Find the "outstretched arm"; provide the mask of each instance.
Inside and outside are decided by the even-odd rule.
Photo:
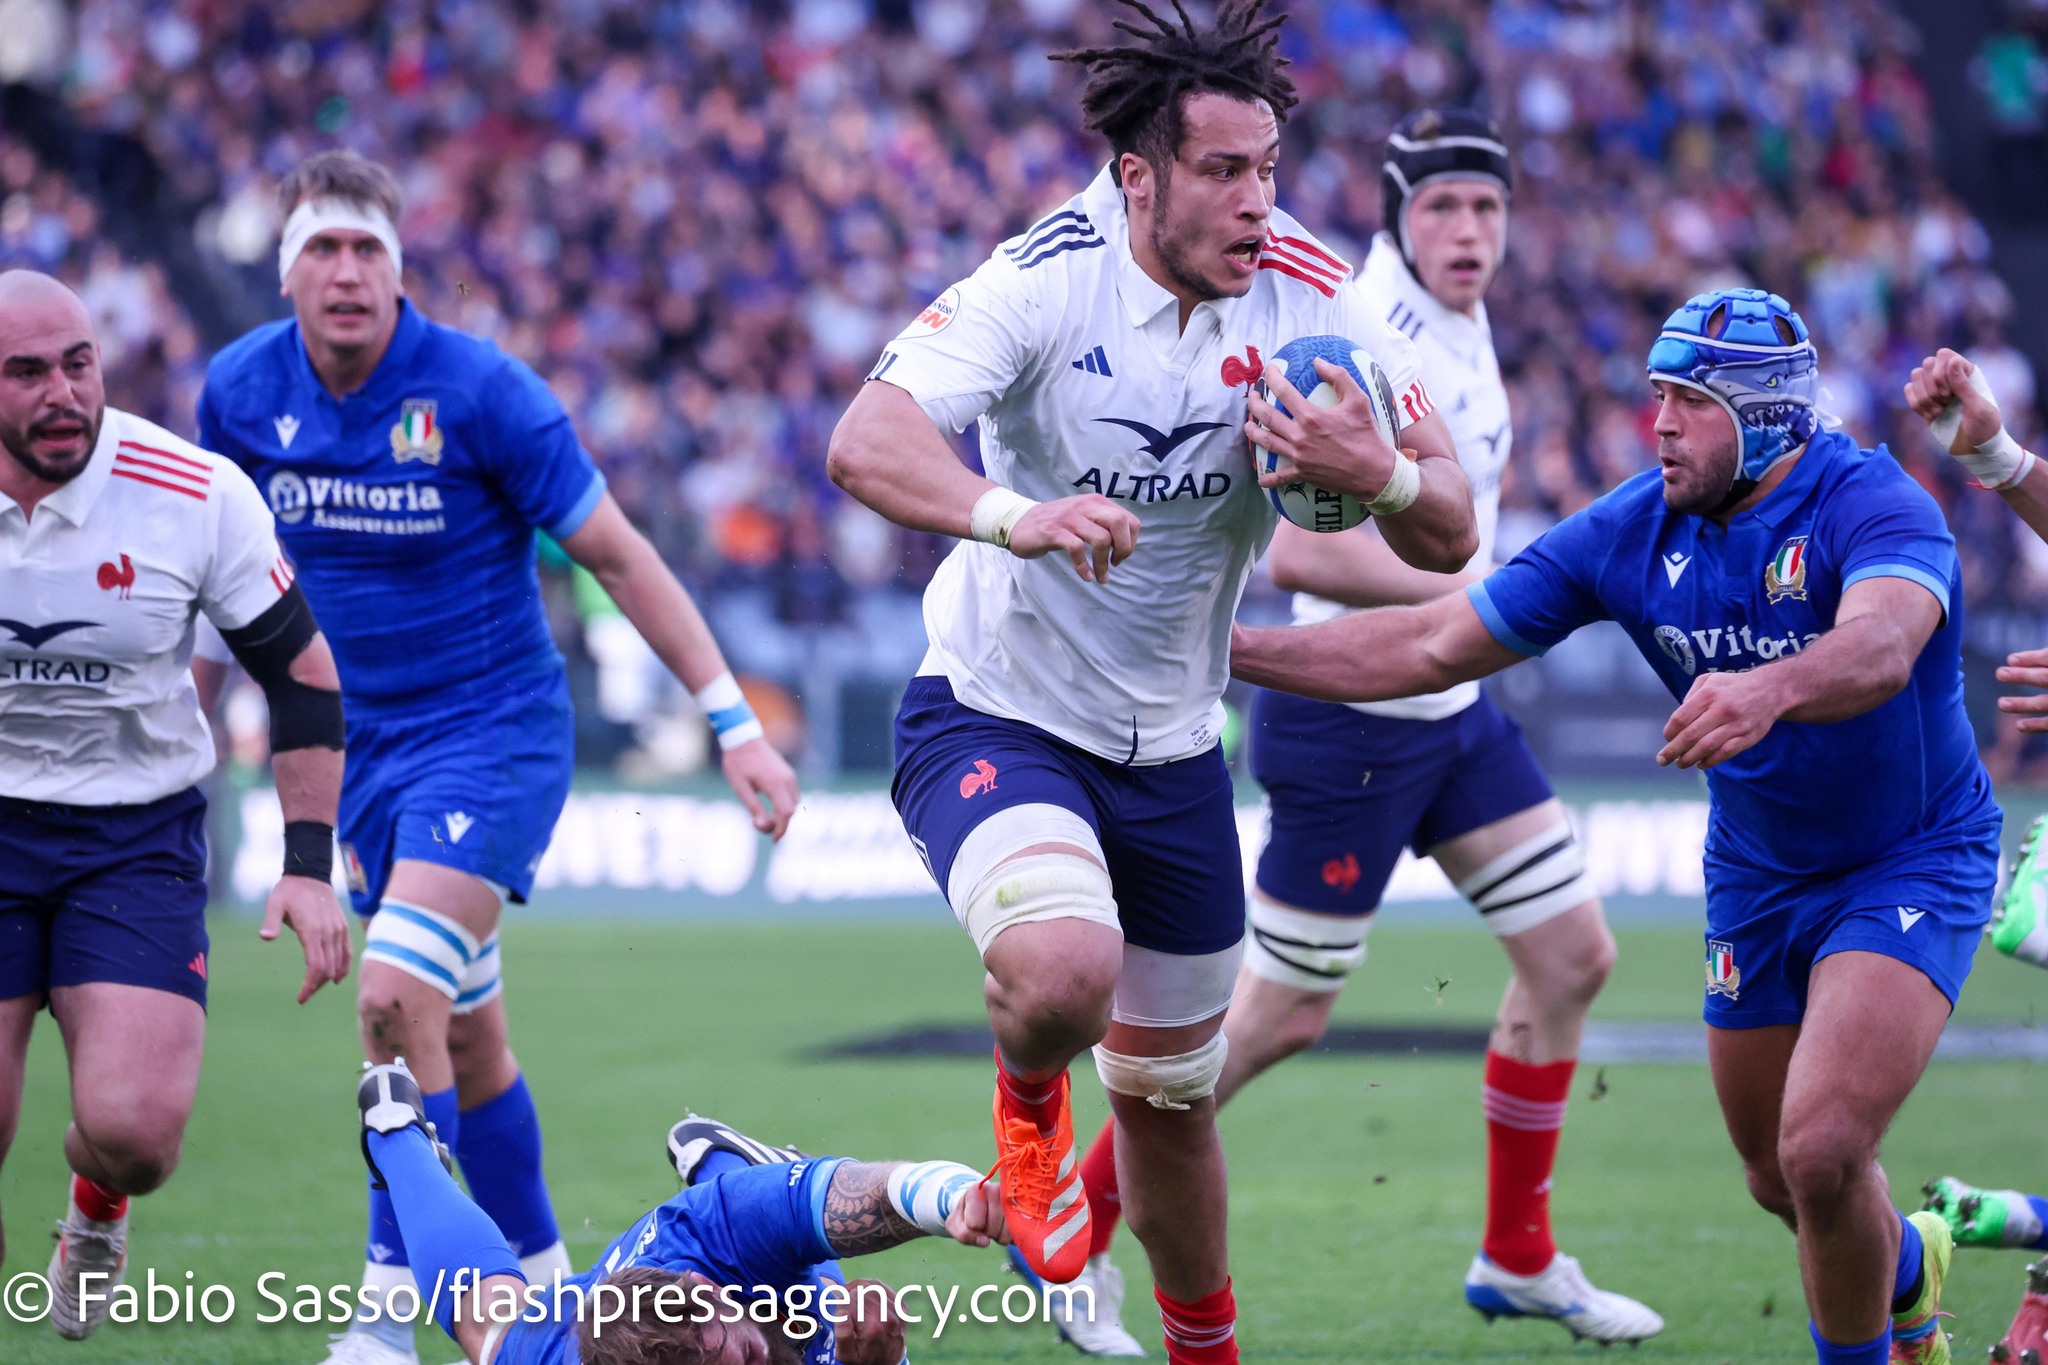
[[[1922,649],[1942,621],[1943,605],[1921,584],[1896,577],[1875,577],[1852,584],[1841,597],[1834,626],[1797,654],[1745,671],[1699,675],[1664,730],[1667,743],[1657,756],[1658,764],[1709,768],[1758,744],[1779,718],[1815,724],[1844,720],[1871,711],[1905,688]]]
[[[1337,701],[1377,701],[1436,692],[1501,670],[1526,657],[1496,641],[1469,599],[1462,593],[1417,606],[1377,608],[1309,627],[1234,628],[1232,639],[1232,674],[1243,681],[1318,699]]]
[[[1484,576],[1484,569],[1476,563],[1457,573],[1441,574],[1411,567],[1390,549],[1374,522],[1348,532],[1332,534],[1316,533],[1283,521],[1277,528],[1268,555],[1268,569],[1275,586],[1284,591],[1306,593],[1356,608],[1420,604],[1453,594]]]
[[[875,1253],[927,1235],[949,1236],[965,1245],[982,1246],[1009,1241],[998,1202],[979,1171],[956,1163],[943,1161],[871,1163],[848,1160],[834,1172],[825,1198],[823,1230],[836,1256],[849,1257]]]
[[[694,694],[737,689],[730,679],[724,656],[696,604],[645,537],[633,526],[608,492],[584,523],[561,542],[564,550],[592,574],[667,667]],[[729,784],[749,811],[758,830],[779,841],[787,828],[798,798],[797,779],[789,766],[753,725],[752,737],[723,750],[723,768]],[[723,709],[725,703],[713,698],[706,707]],[[735,730],[726,740],[738,741],[744,731]]]

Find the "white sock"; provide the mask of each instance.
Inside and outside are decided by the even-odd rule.
[[[554,1244],[538,1252],[520,1258],[521,1269],[530,1284],[552,1286],[557,1271],[566,1279],[577,1274],[564,1242],[558,1239]]]
[[[359,1298],[356,1316],[350,1326],[349,1331],[368,1333],[394,1348],[410,1353],[414,1351],[414,1324],[393,1319],[382,1310],[393,1290],[401,1286],[417,1288],[409,1266],[366,1261],[360,1284],[364,1290],[374,1290],[375,1308],[370,1308]]]

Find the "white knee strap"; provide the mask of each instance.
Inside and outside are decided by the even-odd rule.
[[[464,980],[484,949],[472,934],[452,918],[413,904],[386,899],[370,920],[363,953],[364,962],[379,962],[412,976],[455,1000],[461,995]]]
[[[1112,884],[1107,872],[1092,860],[1079,854],[1045,853],[1014,858],[991,867],[953,907],[983,955],[1000,932],[1015,925],[1057,919],[1083,919],[1120,931]]]
[[[1502,853],[1459,882],[1456,888],[1476,907],[1496,934],[1506,936],[1522,933],[1597,897],[1587,872],[1585,853],[1569,826],[1562,822]]]
[[[1218,952],[1198,955],[1170,954],[1126,942],[1113,1001],[1112,1020],[1141,1027],[1176,1028],[1210,1019],[1226,1011],[1230,1003],[1242,955],[1242,941]]]
[[[1205,1045],[1189,1053],[1160,1057],[1143,1057],[1116,1053],[1099,1044],[1092,1050],[1099,1076],[1105,1088],[1115,1093],[1144,1098],[1157,1109],[1185,1110],[1195,1101],[1213,1095],[1223,1071],[1228,1051],[1227,1040],[1220,1031]]]
[[[1254,892],[1249,905],[1250,930],[1245,967],[1255,976],[1291,988],[1318,993],[1335,993],[1367,957],[1366,937],[1375,915],[1341,916],[1309,912],[1282,906]]]
[[[501,995],[503,990],[498,934],[494,932],[481,946],[479,953],[459,981],[459,990],[453,1001],[452,1014],[465,1015],[473,1013]]]

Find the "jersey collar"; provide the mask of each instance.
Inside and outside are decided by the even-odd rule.
[[[99,435],[86,467],[73,479],[37,503],[38,511],[51,511],[75,528],[81,527],[111,475],[112,462],[120,440],[121,413],[109,406],[103,408]]]
[[[1083,211],[1107,242],[1116,260],[1116,283],[1119,300],[1132,327],[1143,329],[1169,307],[1178,308],[1177,296],[1153,279],[1135,259],[1130,247],[1130,226],[1121,189],[1114,181],[1107,165],[1082,195]],[[1222,298],[1200,302],[1194,312],[1207,308],[1225,318],[1239,300],[1235,298]]]
[[[1111,168],[1107,165],[1081,195],[1084,213],[1105,239],[1117,262],[1116,287],[1125,315],[1133,327],[1142,328],[1167,307],[1178,302],[1173,294],[1148,275],[1135,259],[1130,246],[1130,228],[1121,187],[1115,183]]]
[[[1394,297],[1418,314],[1439,339],[1463,361],[1473,362],[1488,343],[1490,331],[1483,301],[1479,304],[1476,318],[1445,306],[1420,282],[1403,260],[1398,247],[1387,233],[1376,233],[1360,276],[1371,297]]]
[[[332,402],[344,402],[364,396],[374,396],[397,376],[405,373],[424,336],[426,325],[424,317],[409,300],[400,296],[399,311],[391,340],[375,369],[360,387],[338,401],[328,391],[313,367],[297,322],[293,323],[298,363],[304,378],[312,387],[316,395]]]
[[[1811,438],[1784,481],[1747,513],[1770,527],[1778,526],[1806,501],[1807,495],[1818,481],[1823,468],[1833,461],[1838,452],[1838,443],[1849,439],[1838,432],[1819,431]]]

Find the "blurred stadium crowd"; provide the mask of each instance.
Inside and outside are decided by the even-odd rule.
[[[1076,127],[1074,73],[1044,58],[1073,42],[1107,40],[1114,6],[1094,0],[451,0],[0,0],[0,75],[38,77],[91,126],[139,137],[199,215],[200,242],[261,296],[274,291],[275,180],[319,146],[348,145],[397,168],[409,198],[403,226],[410,297],[437,319],[492,336],[550,379],[625,506],[706,601],[736,666],[804,696],[813,728],[836,734],[842,683],[899,684],[922,652],[915,597],[946,546],[893,528],[838,494],[823,473],[827,433],[881,345],[914,310],[1094,174],[1106,152]],[[1832,410],[1866,443],[1884,442],[1951,512],[1974,609],[2011,634],[2048,637],[2048,560],[1996,500],[1967,492],[1897,400],[1907,367],[1936,344],[1963,346],[1990,371],[2022,440],[2039,439],[2034,372],[2004,337],[2016,300],[1988,267],[1988,235],[1942,187],[1926,89],[1909,64],[1914,32],[1880,0],[1321,0],[1294,4],[1285,42],[1305,99],[1286,126],[1282,203],[1356,262],[1379,223],[1378,152],[1393,121],[1421,102],[1479,102],[1499,117],[1518,152],[1507,266],[1488,303],[1515,406],[1517,454],[1504,492],[1503,553],[1653,461],[1642,359],[1659,321],[1686,295],[1720,283],[1760,283],[1790,296],[1818,334]],[[92,199],[0,127],[0,265],[34,265],[71,279],[101,318],[117,402],[188,432],[207,349],[162,269],[107,246]],[[610,676],[602,714],[626,728],[662,711],[662,694],[587,585],[560,593],[565,644]],[[2027,3],[1978,64],[1983,96],[2019,141],[2041,138],[2048,86],[2041,5]],[[2008,774],[2033,759],[2007,737],[1993,746]]]

